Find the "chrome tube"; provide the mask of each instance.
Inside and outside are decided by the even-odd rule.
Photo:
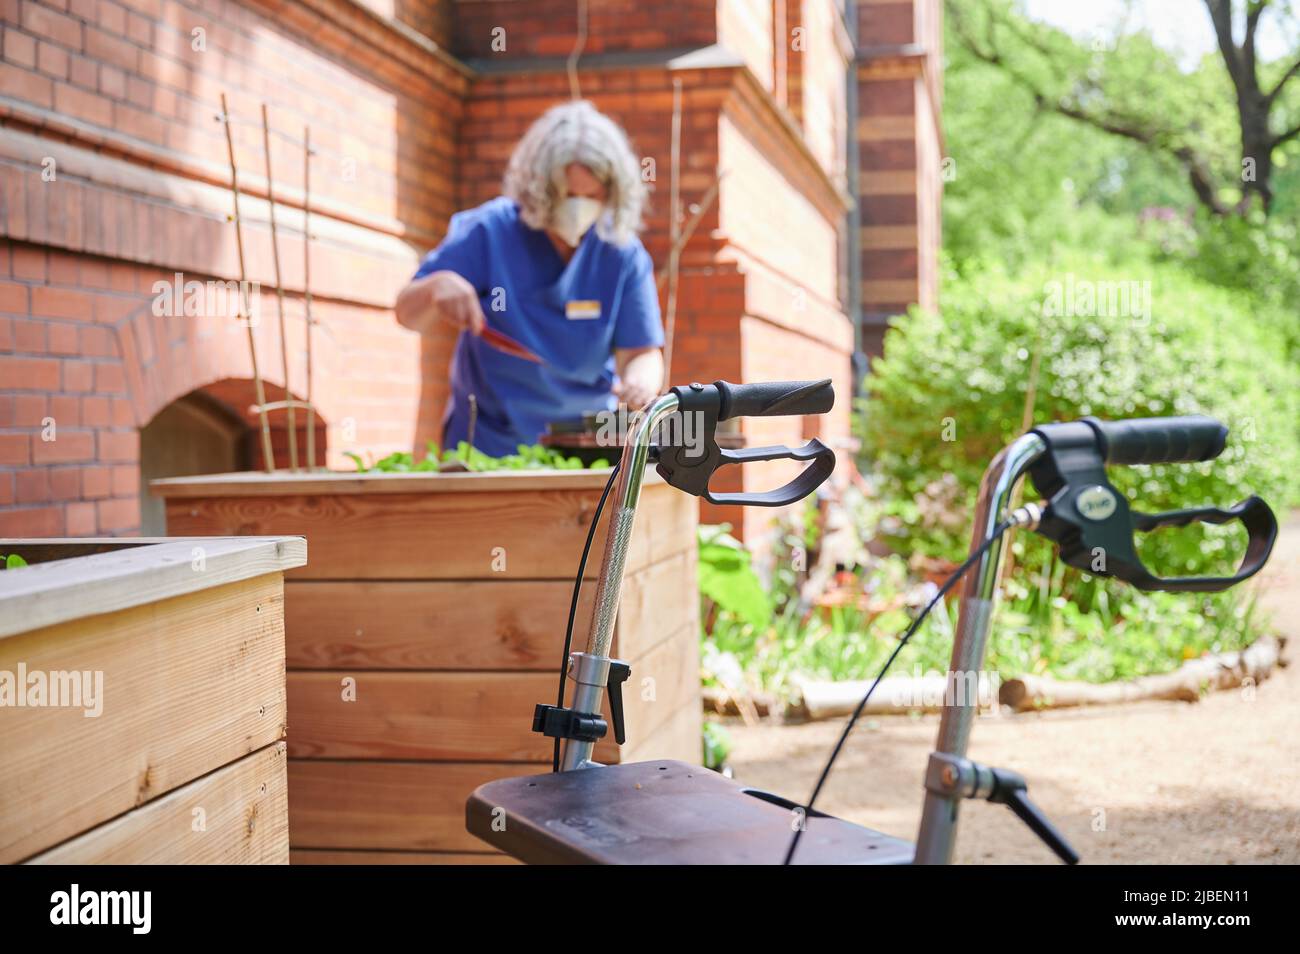
[[[612,499],[615,507],[610,519],[605,550],[598,579],[587,653],[596,656],[606,656],[609,650],[620,597],[624,565],[631,536],[649,454],[649,447],[655,428],[678,407],[678,397],[670,392],[660,397],[646,409],[634,433],[627,437],[621,458],[619,479]]]
[[[978,708],[978,694],[972,691],[983,664],[995,601],[1005,536],[992,544],[965,578],[937,742],[937,752],[965,758],[972,724]],[[1026,471],[1046,450],[1044,442],[1037,434],[1025,434],[1001,451],[987,469],[982,480],[975,515],[971,552],[987,541],[1005,517],[1015,487]],[[955,840],[959,797],[948,797],[927,789],[914,862],[921,864],[949,864]]]
[[[577,661],[571,656],[569,672],[574,676],[573,710],[584,712],[599,713],[605,685],[602,673],[607,673],[609,653],[619,604],[626,557],[632,534],[652,437],[657,426],[679,407],[676,394],[668,393],[658,398],[645,409],[634,431],[627,436],[621,457],[619,477],[612,498],[614,509],[610,517],[603,558],[597,584],[591,624],[585,658]],[[594,743],[570,740],[565,743],[561,767],[563,771],[590,766]]]

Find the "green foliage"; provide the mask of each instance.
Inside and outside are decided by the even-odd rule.
[[[1199,465],[1116,468],[1111,476],[1140,509],[1149,511],[1207,504],[1230,504],[1256,492],[1280,508],[1300,498],[1300,374],[1279,346],[1261,305],[1242,310],[1240,296],[1187,276],[1184,270],[1165,264],[1137,262],[1128,274],[1118,274],[1098,259],[1078,253],[1051,266],[1027,265],[1014,277],[992,266],[949,281],[943,291],[942,315],[915,310],[888,331],[884,355],[867,379],[868,397],[857,426],[884,499],[897,502],[895,538],[906,535],[908,549],[955,559],[965,552],[968,532],[924,514],[927,489],[937,475],[952,474],[960,491],[955,507],[969,514],[983,469],[998,450],[1022,431],[1031,379],[1035,393],[1028,417],[1033,422],[1067,420],[1090,414],[1109,419],[1201,413],[1218,418],[1232,429],[1227,449],[1217,461]],[[1170,571],[1220,571],[1233,541],[1221,531],[1193,529],[1156,534],[1143,554]],[[1055,291],[1105,282],[1150,282],[1150,317],[1126,315],[1123,308],[1062,309]]]
[[[764,629],[770,624],[773,614],[772,601],[752,568],[750,555],[743,545],[730,534],[730,524],[702,525],[698,528],[698,583],[701,596],[712,603],[716,608],[757,629]]]
[[[742,672],[751,687],[784,694],[795,676],[842,680],[867,678],[881,666],[910,622],[910,614],[901,606],[876,614],[841,608],[809,614],[792,601],[773,617],[769,626],[758,628],[729,612],[716,613],[702,650],[707,682],[718,682],[734,689],[737,679],[733,672]],[[952,648],[943,609],[938,608],[912,641],[897,665],[907,669],[916,664],[944,668]],[[888,601],[900,596],[909,583],[905,560],[892,556],[871,571],[871,584],[877,594]]]
[[[431,472],[448,469],[447,465],[459,465],[458,469],[480,472],[507,470],[580,470],[585,468],[581,459],[567,456],[559,451],[538,445],[519,445],[517,453],[498,458],[491,457],[462,440],[455,448],[440,452],[436,443],[430,440],[426,446],[426,456],[417,463],[410,452],[394,452],[368,466],[357,453],[344,452],[355,463],[359,472],[401,473],[406,472]],[[591,469],[609,469],[610,463],[602,457],[592,462]]]
[[[5,569],[12,569],[24,567],[28,565],[25,559],[17,553],[5,556],[0,554],[0,568]]]
[[[726,761],[732,750],[732,742],[729,734],[725,728],[717,722],[705,721],[703,725],[702,738],[702,763],[707,768],[719,772],[724,766]]]
[[[998,193],[974,184],[968,194],[979,196],[992,211],[1001,201],[1031,213],[1024,220],[1039,235],[1044,227],[1031,202],[1051,178],[1077,186],[1076,194],[1116,212],[1157,205],[1186,209],[1201,205],[1184,164],[1194,164],[1216,204],[1233,210],[1243,195],[1242,121],[1232,80],[1217,50],[1190,64],[1156,43],[1147,28],[1131,28],[1123,17],[1103,36],[1079,37],[1025,15],[1023,4],[1013,0],[948,0],[946,20],[945,126],[952,155],[960,161],[958,183],[972,161],[989,154],[1012,161],[994,169],[988,162],[975,164],[976,175],[1002,176],[1009,189]],[[1293,189],[1300,142],[1294,139],[1271,150],[1273,212],[1294,219],[1298,207]],[[1268,104],[1275,133],[1294,126],[1300,115],[1300,84],[1291,81]],[[1251,63],[1264,91],[1273,89],[1295,61],[1295,49],[1279,58]],[[1297,24],[1295,5],[1274,3],[1265,17],[1263,29],[1294,37]],[[1214,37],[1203,9],[1198,13],[1204,37]]]
[[[1209,504],[1228,505],[1256,492],[1280,510],[1300,499],[1300,373],[1279,333],[1285,314],[1258,297],[1210,284],[1179,264],[1135,258],[1126,273],[1100,256],[1075,252],[1049,263],[1026,262],[1015,276],[990,265],[946,278],[942,315],[913,310],[887,333],[885,358],[874,365],[857,426],[886,510],[885,534],[899,551],[958,560],[966,551],[977,483],[990,458],[1030,422],[1074,419],[1084,415],[1115,418],[1201,413],[1221,419],[1232,431],[1222,457],[1206,464],[1113,468],[1110,477],[1139,510],[1154,511]],[[1062,566],[1048,542],[1028,534],[1013,537],[1014,564],[989,652],[989,666],[1007,675],[1044,672],[1063,679],[1102,681],[1168,671],[1188,658],[1247,646],[1265,626],[1244,591],[1209,595],[1145,593]],[[1231,575],[1244,545],[1244,530],[1201,526],[1138,536],[1139,554],[1160,575]],[[1128,308],[1097,307],[1106,282],[1150,282],[1149,310],[1131,293]],[[1080,305],[1086,287],[1099,293],[1091,308],[1067,308],[1071,286]],[[925,631],[899,661],[926,655]]]
[[[1126,679],[1172,670],[1187,659],[1245,648],[1259,634],[1265,622],[1258,617],[1254,597],[1245,591],[1231,590],[1220,594],[1150,593],[1081,575],[1050,559],[1036,572],[1025,566],[1009,584],[989,651],[990,666],[1004,674],[1048,673],[1059,679],[1101,682]],[[1078,581],[1067,599],[1071,576]]]
[[[1007,678],[1027,674],[1047,674],[1060,679],[1103,682],[1171,671],[1187,659],[1244,648],[1260,633],[1263,623],[1256,614],[1253,597],[1236,590],[1210,595],[1142,592],[1078,572],[1060,563],[1036,537],[1013,536],[1016,571],[1008,578],[987,653],[986,668]],[[780,584],[774,582],[766,600],[779,608],[764,625],[756,625],[741,612],[704,600],[704,617],[710,624],[701,644],[705,682],[733,691],[756,690],[787,694],[796,676],[830,680],[866,679],[876,675],[917,613],[933,594],[933,584],[917,580],[902,556],[866,557],[853,571],[869,608],[810,609],[791,599],[781,604]],[[949,664],[956,622],[956,605],[940,602],[900,654],[890,674],[945,673]]]
[[[1300,322],[1296,315],[1296,304],[1300,299],[1300,226],[1276,212],[1266,219],[1260,212],[1244,218],[1217,218],[1203,214],[1197,220],[1188,240],[1166,253],[1166,260],[1183,265],[1189,272],[1214,285],[1234,290],[1241,311],[1251,312],[1267,333],[1281,342],[1293,364],[1300,364]]]
[[[961,274],[994,262],[1015,274],[1025,263],[1042,263],[1075,249],[1087,248],[1122,270],[1153,253],[1213,284],[1243,291],[1237,314],[1257,298],[1286,312],[1282,334],[1296,358],[1300,324],[1294,320],[1294,302],[1300,299],[1300,136],[1273,151],[1271,184],[1274,197],[1270,215],[1208,215],[1171,151],[1181,144],[1203,158],[1209,178],[1224,185],[1216,197],[1227,206],[1237,202],[1241,192],[1240,135],[1235,97],[1220,55],[1214,52],[1195,64],[1178,63],[1141,31],[1105,38],[1100,47],[1019,15],[1007,0],[958,0],[947,24],[944,129],[952,168],[944,187],[944,245],[954,269]],[[1156,136],[1151,147],[1054,112],[1054,103],[1121,120],[1120,124]],[[1300,82],[1292,80],[1274,102],[1276,129],[1288,128],[1300,121]],[[1257,65],[1263,86],[1271,89],[1294,59],[1295,54]],[[992,66],[971,51],[971,44],[985,52],[996,49],[1002,62]],[[1274,4],[1268,16],[1295,18],[1296,9]],[[1030,88],[1047,93],[1040,104]]]
[[[1031,94],[1003,71],[978,61],[952,37],[946,47],[944,127],[952,166],[943,191],[943,245],[957,271],[992,260],[1013,271],[1026,261],[1041,260],[1057,249],[1088,245],[1120,259],[1140,241],[1137,216],[1149,206],[1188,207],[1195,201],[1183,175],[1171,162],[1133,142],[1038,108]]]

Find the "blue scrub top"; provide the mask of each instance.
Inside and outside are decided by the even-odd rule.
[[[544,360],[541,365],[502,352],[465,330],[458,337],[450,372],[451,395],[444,420],[443,447],[453,447],[468,436],[470,394],[477,400],[474,446],[492,457],[515,453],[519,444],[534,444],[550,421],[579,419],[587,412],[614,409],[615,348],[661,347],[664,340],[652,261],[638,238],[619,247],[598,237],[595,228],[589,229],[566,265],[545,233],[526,226],[513,199],[499,197],[453,216],[445,240],[424,258],[414,278],[449,269],[465,278],[478,292],[487,324],[520,342]]]

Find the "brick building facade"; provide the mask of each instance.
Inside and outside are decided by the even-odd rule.
[[[577,0],[0,0],[0,536],[123,534],[161,529],[141,486],[151,476],[256,465],[251,369],[244,329],[228,318],[157,316],[156,283],[235,279],[239,275],[220,95],[228,97],[241,190],[248,278],[261,286],[255,340],[269,401],[286,396],[276,314],[260,109],[269,108],[292,394],[305,397],[302,129],[309,123],[315,152],[311,174],[313,398],[325,463],[350,469],[344,452],[408,449],[438,435],[451,336],[420,337],[397,326],[391,304],[423,252],[438,242],[452,212],[495,195],[509,150],[532,118],[571,94],[565,63],[582,28]],[[645,241],[658,266],[667,260],[669,153],[674,80],[682,85],[682,199],[695,202],[723,170],[720,191],[683,255],[673,381],[832,376],[842,396],[851,393],[850,357],[856,345],[877,349],[882,320],[911,302],[934,303],[939,181],[939,0],[859,0],[849,20],[837,0],[678,0],[670,9],[634,0],[587,0],[580,93],[622,123],[653,168],[654,188]],[[847,436],[849,401],[823,421],[757,419],[744,424],[751,444]],[[275,446],[283,465],[284,414],[275,414]]]

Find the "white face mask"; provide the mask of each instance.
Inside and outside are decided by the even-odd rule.
[[[570,197],[561,201],[554,212],[550,228],[569,246],[576,247],[583,236],[599,218],[603,207],[600,201],[587,197]]]

